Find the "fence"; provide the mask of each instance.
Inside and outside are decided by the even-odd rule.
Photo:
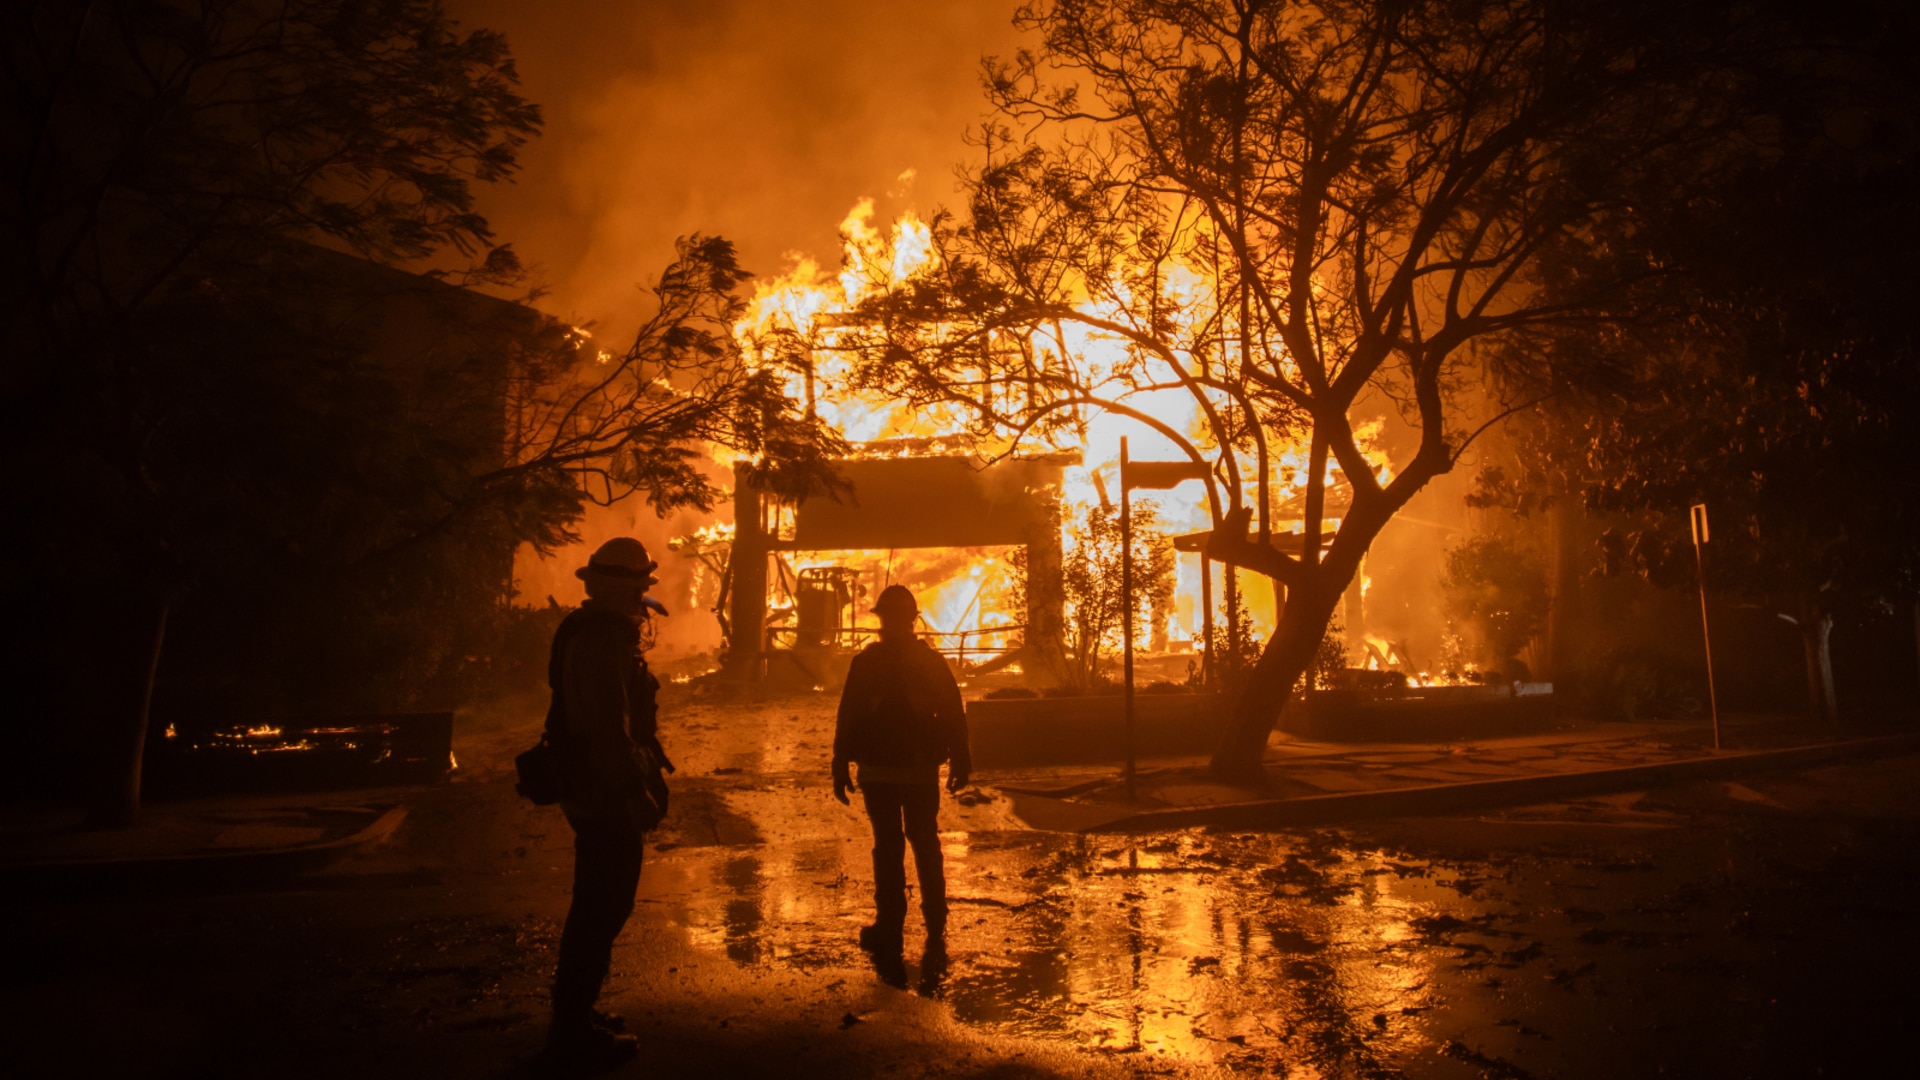
[[[878,635],[878,629],[873,627],[811,628],[804,630],[791,626],[769,626],[766,631],[765,651],[838,648],[858,650]],[[993,636],[1009,636],[1025,631],[1024,623],[947,632],[927,631],[920,634],[938,652],[955,660],[963,671],[967,668],[969,656],[989,658],[1003,653],[1012,646],[980,643],[977,639]]]

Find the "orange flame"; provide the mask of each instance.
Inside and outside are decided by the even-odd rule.
[[[836,347],[847,331],[843,318],[864,298],[938,268],[931,227],[909,211],[884,230],[875,225],[873,200],[862,198],[841,222],[842,267],[831,277],[809,258],[795,255],[786,273],[758,285],[746,315],[733,329],[750,363],[783,370],[790,398],[810,402],[816,414],[854,444],[912,440],[912,450],[897,444],[874,446],[875,455],[956,451],[969,447],[964,414],[956,407],[918,407],[848,387],[852,361]],[[1121,336],[1075,322],[1058,327],[1059,338],[1030,343],[1041,364],[1058,363],[1064,351],[1097,391],[1123,400],[1181,435],[1202,454],[1221,454],[1201,405],[1160,360],[1138,352]],[[1124,415],[1089,409],[1075,425],[1076,442],[1056,448],[1081,451],[1083,465],[1067,468],[1061,491],[1068,522],[1104,501],[1101,488],[1116,496],[1119,441],[1125,435],[1137,460],[1185,458],[1180,445]],[[982,628],[980,620],[996,614],[984,581],[999,570],[983,555],[941,580],[925,582],[928,625],[944,631]],[[1306,491],[1310,456],[1304,442],[1271,445],[1269,489],[1265,494],[1276,534],[1302,529],[1297,509]],[[1214,279],[1194,267],[1175,264],[1155,284],[1189,320],[1173,334],[1181,338],[1219,308]],[[1203,531],[1213,526],[1206,489],[1195,480],[1153,495],[1164,527],[1175,532]],[[1170,642],[1202,637],[1199,568],[1194,556],[1182,556],[1177,573],[1176,602],[1165,629]],[[1356,427],[1356,438],[1379,483],[1394,475],[1389,457],[1377,446],[1383,424],[1373,420]],[[1268,636],[1276,621],[1271,589],[1242,587],[1258,636]],[[1082,303],[1081,311],[1121,323],[1126,319],[1124,294],[1110,301]],[[1240,460],[1241,503],[1259,505],[1256,472],[1251,461]],[[1129,376],[1144,364],[1150,378],[1169,389],[1137,389]],[[1322,479],[1331,494],[1342,482],[1339,464],[1329,459]],[[839,564],[871,562],[872,553],[839,553]],[[1322,526],[1328,536],[1340,525],[1336,510]],[[1230,405],[1223,395],[1212,394],[1215,407]],[[791,362],[796,350],[803,360],[798,371]],[[795,568],[834,560],[812,559]]]

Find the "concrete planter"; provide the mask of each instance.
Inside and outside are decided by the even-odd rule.
[[[1339,742],[1378,741],[1405,742],[1436,742],[1467,738],[1489,738],[1548,730],[1553,719],[1553,699],[1548,684],[1523,684],[1519,694],[1512,685],[1415,687],[1386,691],[1325,690],[1307,694],[1306,708],[1292,707],[1283,716],[1282,729],[1305,738]]]
[[[984,699],[967,703],[970,742],[976,767],[1003,768],[1066,764],[1120,764],[1126,757],[1122,696],[1116,694],[1084,697]],[[1150,694],[1135,697],[1136,751],[1138,758],[1205,755],[1211,753],[1226,724],[1225,700],[1217,694]]]

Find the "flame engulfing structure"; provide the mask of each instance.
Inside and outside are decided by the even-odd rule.
[[[1381,530],[1489,424],[1564,376],[1528,345],[1606,292],[1598,278],[1575,293],[1544,288],[1543,252],[1568,256],[1631,221],[1607,170],[1689,166],[1698,116],[1671,107],[1703,90],[1686,35],[1652,41],[1636,13],[1602,5],[1570,15],[1545,2],[1356,5],[1308,2],[1280,5],[1036,3],[1018,17],[1042,45],[986,72],[996,115],[981,135],[986,162],[969,176],[966,217],[905,224],[885,246],[859,216],[840,293],[851,317],[814,307],[807,322],[768,335],[762,361],[791,367],[817,406],[822,375],[913,409],[928,438],[964,434],[987,456],[1030,444],[1085,451],[1091,483],[1120,424],[1158,438],[1162,452],[1209,468],[1204,494],[1210,557],[1262,573],[1286,591],[1286,609],[1251,674],[1212,764],[1223,773],[1256,773],[1267,735]],[[1382,461],[1362,423],[1371,411],[1403,422],[1409,453]],[[1496,350],[1516,361],[1498,374],[1514,398],[1490,409],[1462,388],[1485,379]]]
[[[992,459],[1020,450],[1067,453],[1079,462],[1064,470],[1062,544],[1071,552],[1084,538],[1081,524],[1119,497],[1118,452],[1121,436],[1132,436],[1135,457],[1206,458],[1214,475],[1212,485],[1192,481],[1155,494],[1157,526],[1169,534],[1207,532],[1216,522],[1219,484],[1237,483],[1247,504],[1261,499],[1260,470],[1246,454],[1218,445],[1208,420],[1234,405],[1225,386],[1183,387],[1180,372],[1157,356],[1144,355],[1124,337],[1083,323],[1060,323],[1047,332],[996,333],[989,347],[1002,355],[961,385],[942,388],[945,401],[905,397],[864,369],[876,329],[861,303],[939,281],[945,271],[932,227],[910,211],[883,230],[874,224],[872,200],[861,200],[842,221],[843,261],[836,275],[801,256],[777,279],[760,283],[735,333],[750,363],[780,373],[789,396],[851,442],[860,457],[885,457],[966,453]],[[939,550],[816,552],[783,565],[785,575],[831,565],[859,567],[862,581],[906,580],[922,591],[925,622],[938,635],[961,638],[986,651],[1005,646],[1019,604],[1020,566],[1010,550]],[[1204,635],[1202,579],[1198,554],[1181,559],[1166,603],[1156,604],[1143,641],[1178,650],[1191,648]],[[1310,454],[1306,442],[1290,438],[1271,450],[1273,466],[1263,491],[1282,531],[1301,532]],[[1184,267],[1169,279],[1182,303],[1167,313],[1176,333],[1217,352],[1202,323],[1218,322],[1217,284]],[[1028,424],[1049,370],[1063,365],[1095,392],[1050,411],[1043,424]],[[1387,454],[1376,446],[1382,423],[1374,419],[1355,432],[1378,483],[1392,477]],[[1278,615],[1274,594],[1247,590],[1245,600],[1254,634],[1269,636]],[[1078,304],[1090,323],[1123,317],[1123,297]],[[1027,381],[997,375],[1010,355],[1034,371]],[[1338,462],[1325,461],[1321,482],[1338,490],[1344,479]]]

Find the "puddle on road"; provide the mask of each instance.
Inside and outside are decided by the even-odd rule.
[[[984,1032],[1036,1038],[1188,1071],[1220,1066],[1301,1075],[1474,1075],[1513,1050],[1502,979],[1542,985],[1555,958],[1525,931],[1531,912],[1495,900],[1481,879],[1504,873],[1483,859],[1444,864],[1377,849],[1339,831],[1284,835],[1171,834],[1127,839],[1030,832],[1011,823],[1003,800],[941,806],[950,901],[950,967],[939,980],[918,969],[920,920],[909,917],[907,977],[888,980],[939,999],[957,1021]],[[674,750],[686,776],[703,778],[713,825],[690,825],[670,849],[650,853],[642,890],[689,943],[749,971],[771,967],[801,969],[852,985],[877,985],[877,974],[855,944],[855,932],[872,917],[869,841],[860,812],[832,804],[824,785],[825,749],[831,738],[831,701],[742,710],[697,704],[679,711]]]
[[[1295,837],[1186,835],[1127,841],[1034,833],[950,833],[943,836],[949,881],[951,965],[943,981],[919,989],[941,998],[962,1023],[990,1030],[1193,1064],[1276,1065],[1316,1072],[1367,1072],[1434,1052],[1445,1040],[1429,1030],[1425,1015],[1453,983],[1484,979],[1484,969],[1520,966],[1539,953],[1471,894],[1478,883],[1447,867]],[[693,943],[746,967],[769,964],[859,971],[866,966],[852,939],[872,911],[867,845],[842,838],[782,845],[676,850],[649,862],[650,889]],[[910,961],[920,933],[917,914],[908,920]]]

